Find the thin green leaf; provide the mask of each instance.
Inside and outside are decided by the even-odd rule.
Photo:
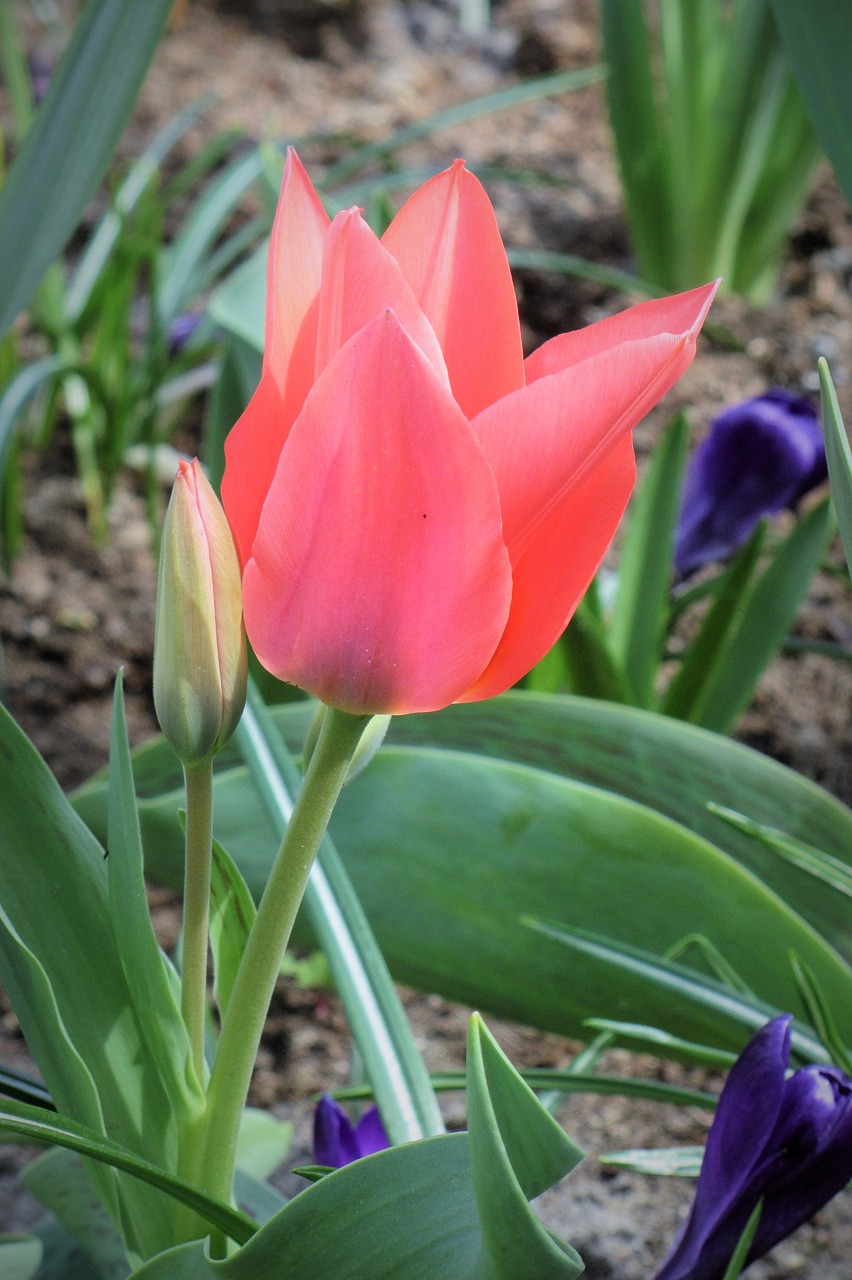
[[[174,986],[166,969],[168,962],[157,943],[149,914],[143,868],[143,855],[124,710],[122,672],[118,673],[115,685],[110,744],[107,869],[110,908],[114,937],[133,1005],[177,1118],[199,1117],[203,1108],[202,1083],[193,1079],[188,1040]]]
[[[756,570],[765,537],[766,523],[761,522],[736,556],[718,583],[713,602],[696,635],[691,641],[679,669],[662,699],[659,709],[666,715],[684,719],[705,726],[705,711],[709,704],[716,671],[723,661],[725,652],[747,606],[753,576]]]
[[[6,1065],[0,1064],[0,1094],[31,1105],[42,1106],[48,1109],[55,1109],[49,1092],[42,1083],[26,1073]]]
[[[839,1036],[829,1003],[819,983],[810,967],[793,952],[790,958],[792,968],[812,1025],[820,1039],[829,1051],[835,1064],[848,1074],[852,1074],[852,1054]]]
[[[222,1020],[229,1004],[234,982],[250,931],[257,913],[254,901],[242,875],[220,843],[214,839],[212,850],[211,883],[210,939],[214,968],[213,995]]]
[[[0,1126],[37,1142],[65,1148],[126,1173],[157,1188],[193,1210],[205,1221],[239,1243],[248,1241],[256,1230],[255,1224],[244,1214],[212,1199],[192,1185],[143,1159],[122,1145],[63,1115],[3,1099],[0,1103]]]
[[[588,1018],[585,1025],[597,1030],[611,1032],[616,1038],[632,1047],[651,1053],[659,1052],[665,1058],[688,1062],[696,1062],[703,1065],[724,1068],[730,1067],[736,1059],[736,1055],[707,1045],[685,1040],[655,1027],[603,1018]]]
[[[744,1228],[722,1280],[737,1280],[745,1267],[747,1256],[758,1227],[763,1205],[762,1198],[752,1212]]]
[[[822,357],[818,363],[821,388],[823,429],[832,496],[849,571],[852,575],[852,450],[841,414],[837,397],[827,362]],[[850,158],[850,187],[852,187],[852,158]]]
[[[750,591],[737,627],[714,669],[699,719],[703,727],[722,733],[730,732],[750,700],[760,677],[781,645],[809,588],[811,580],[821,561],[832,529],[830,502],[826,499],[803,515],[775,552],[769,565],[760,575]]]
[[[666,950],[666,958],[675,961],[681,960],[692,952],[696,952],[707,967],[712,977],[726,986],[747,996],[752,996],[753,992],[710,939],[700,933],[693,933]]]
[[[607,1167],[654,1176],[698,1178],[705,1150],[702,1146],[682,1147],[639,1149],[629,1149],[601,1154],[597,1159],[600,1164]]]
[[[74,230],[113,153],[168,18],[172,0],[149,0],[143,5],[128,5],[125,0],[96,0],[85,8],[54,76],[48,92],[0,190],[0,337],[4,334],[21,309],[26,306],[51,262],[57,257]]]
[[[632,504],[619,564],[618,587],[609,630],[610,646],[638,705],[649,707],[662,651],[668,608],[668,595],[671,584],[674,535],[679,506],[681,483],[689,442],[689,425],[685,414],[680,413],[671,422],[654,452],[650,467]]]
[[[616,702],[633,703],[634,697],[623,670],[611,647],[610,638],[602,622],[586,601],[582,600],[557,645],[567,672],[567,686],[572,693]]]
[[[759,841],[789,863],[824,883],[846,897],[852,897],[852,869],[849,865],[830,855],[767,824],[756,822],[743,815],[711,801],[708,805],[708,809],[739,830]]]

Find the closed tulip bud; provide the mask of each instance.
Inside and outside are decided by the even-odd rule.
[[[184,765],[195,765],[217,753],[235,729],[244,708],[247,674],[239,567],[231,533],[223,511],[197,460],[180,463],[164,526],[159,570],[154,660],[154,703],[161,729]]]

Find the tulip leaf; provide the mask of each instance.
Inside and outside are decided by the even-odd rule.
[[[213,994],[222,1020],[229,1004],[235,978],[256,913],[254,901],[242,875],[220,843],[214,839],[212,848],[211,881],[210,940],[214,968]]]
[[[139,1280],[276,1280],[283,1275],[310,1275],[313,1280],[433,1280],[517,1280],[518,1275],[533,1274],[543,1280],[575,1280],[583,1266],[576,1253],[539,1223],[526,1198],[545,1189],[575,1166],[581,1153],[539,1103],[499,1050],[478,1019],[472,1019],[467,1068],[470,1134],[442,1135],[381,1152],[331,1172],[309,1186],[259,1230],[245,1246],[224,1261],[209,1260],[202,1241],[172,1249],[142,1266],[134,1275]]]
[[[823,428],[832,496],[848,567],[852,575],[852,452],[828,365],[824,359],[820,359],[819,364]],[[850,187],[852,187],[852,157],[850,157]]]
[[[588,598],[584,597],[559,641],[557,647],[567,673],[566,683],[572,692],[585,696],[629,703],[633,703],[635,699],[624,673],[612,651],[609,637],[601,619],[589,604]],[[530,681],[529,687],[537,692],[535,683]]]
[[[22,1235],[0,1235],[0,1272],[6,1280],[34,1280],[39,1271],[43,1254],[43,1246],[36,1237]]]
[[[255,1231],[255,1224],[244,1214],[212,1199],[193,1185],[138,1156],[127,1148],[68,1117],[6,1099],[0,1101],[0,1128],[20,1135],[36,1143],[45,1143],[64,1148],[126,1173],[158,1189],[191,1208],[201,1217],[239,1243],[247,1241]]]
[[[269,1112],[258,1108],[246,1108],[242,1115],[237,1148],[237,1166],[254,1179],[260,1181],[269,1177],[281,1164],[292,1145],[293,1125],[283,1121]]]
[[[669,1176],[697,1178],[700,1172],[705,1148],[699,1146],[641,1149],[630,1149],[600,1154],[597,1158],[600,1164],[607,1167],[654,1176]]]
[[[58,256],[74,230],[113,153],[161,35],[173,0],[148,0],[144,5],[128,5],[125,0],[95,0],[86,6],[39,109],[0,190],[0,337],[5,333],[21,309],[26,306],[52,261]]]
[[[55,1147],[42,1154],[22,1171],[20,1180],[45,1208],[51,1211],[67,1230],[83,1247],[102,1280],[124,1280],[130,1270],[130,1263],[121,1237],[95,1190],[84,1161],[77,1153],[66,1148]]]
[[[159,948],[151,923],[143,871],[143,856],[124,709],[122,673],[118,673],[115,686],[110,743],[107,862],[109,906],[114,936],[133,1007],[177,1116],[199,1115],[204,1102],[199,1083],[192,1078],[188,1040],[175,991],[176,979],[170,978],[170,963]]]
[[[622,547],[618,575],[618,587],[610,628],[610,643],[616,659],[622,667],[636,703],[642,706],[650,705],[664,638],[672,573],[672,557],[682,478],[689,441],[689,426],[685,414],[679,413],[669,425],[660,443],[655,449],[648,471],[633,502]]]

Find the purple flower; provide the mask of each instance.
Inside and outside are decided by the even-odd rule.
[[[833,1066],[807,1066],[785,1079],[790,1049],[790,1015],[777,1017],[756,1033],[729,1072],[710,1131],[691,1212],[655,1280],[721,1280],[751,1213],[762,1197],[764,1205],[746,1262],[747,1266],[800,1226],[847,1184],[852,1174],[852,1081]]]
[[[316,1107],[313,1132],[314,1157],[317,1164],[334,1168],[341,1167],[363,1157],[385,1149],[390,1145],[377,1109],[373,1106],[365,1112],[355,1127],[341,1106],[327,1095],[323,1095]]]
[[[190,311],[181,314],[174,319],[169,328],[169,355],[177,355],[182,351],[201,322],[201,314]]]
[[[726,558],[745,541],[760,518],[796,505],[803,495],[827,478],[823,441],[817,415],[809,401],[781,388],[771,388],[764,394],[723,411],[714,419],[708,435],[693,453],[687,472],[676,538],[675,563],[679,576],[687,576],[709,561]]]

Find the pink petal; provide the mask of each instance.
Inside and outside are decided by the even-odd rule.
[[[410,197],[387,230],[382,242],[395,257],[433,327],[444,352],[454,396],[468,418],[525,383],[518,311],[510,270],[491,203],[478,180],[466,170],[461,160],[432,179]]]
[[[556,373],[567,367],[628,341],[643,340],[655,334],[691,335],[694,340],[703,323],[719,284],[715,282],[674,296],[647,301],[584,328],[556,336],[532,353],[525,361],[525,377],[528,384],[543,376]]]
[[[243,584],[246,627],[258,657],[269,670],[339,708],[355,712],[406,712],[436,709],[458,698],[486,666],[504,630],[512,588],[508,559],[501,535],[499,501],[493,477],[470,427],[424,355],[391,313],[385,313],[350,339],[317,382],[289,436],[264,508]]]
[[[418,345],[448,386],[446,366],[435,332],[417,302],[398,265],[361,217],[358,208],[338,214],[332,224],[325,243],[317,338],[315,371],[317,377],[345,343],[356,333],[388,308],[393,310],[399,322]]]
[[[575,487],[537,532],[513,566],[514,585],[510,615],[503,637],[486,671],[458,701],[480,700],[499,694],[519,681],[550,649],[559,638],[600,565],[632,491],[635,475],[632,441],[628,435]]]
[[[294,150],[288,152],[283,182],[272,233],[267,273],[266,346],[261,383],[248,407],[230,433],[225,443],[226,469],[222,484],[222,497],[243,566],[248,557],[265,495],[275,471],[283,444],[313,382],[323,247],[330,222]]]

